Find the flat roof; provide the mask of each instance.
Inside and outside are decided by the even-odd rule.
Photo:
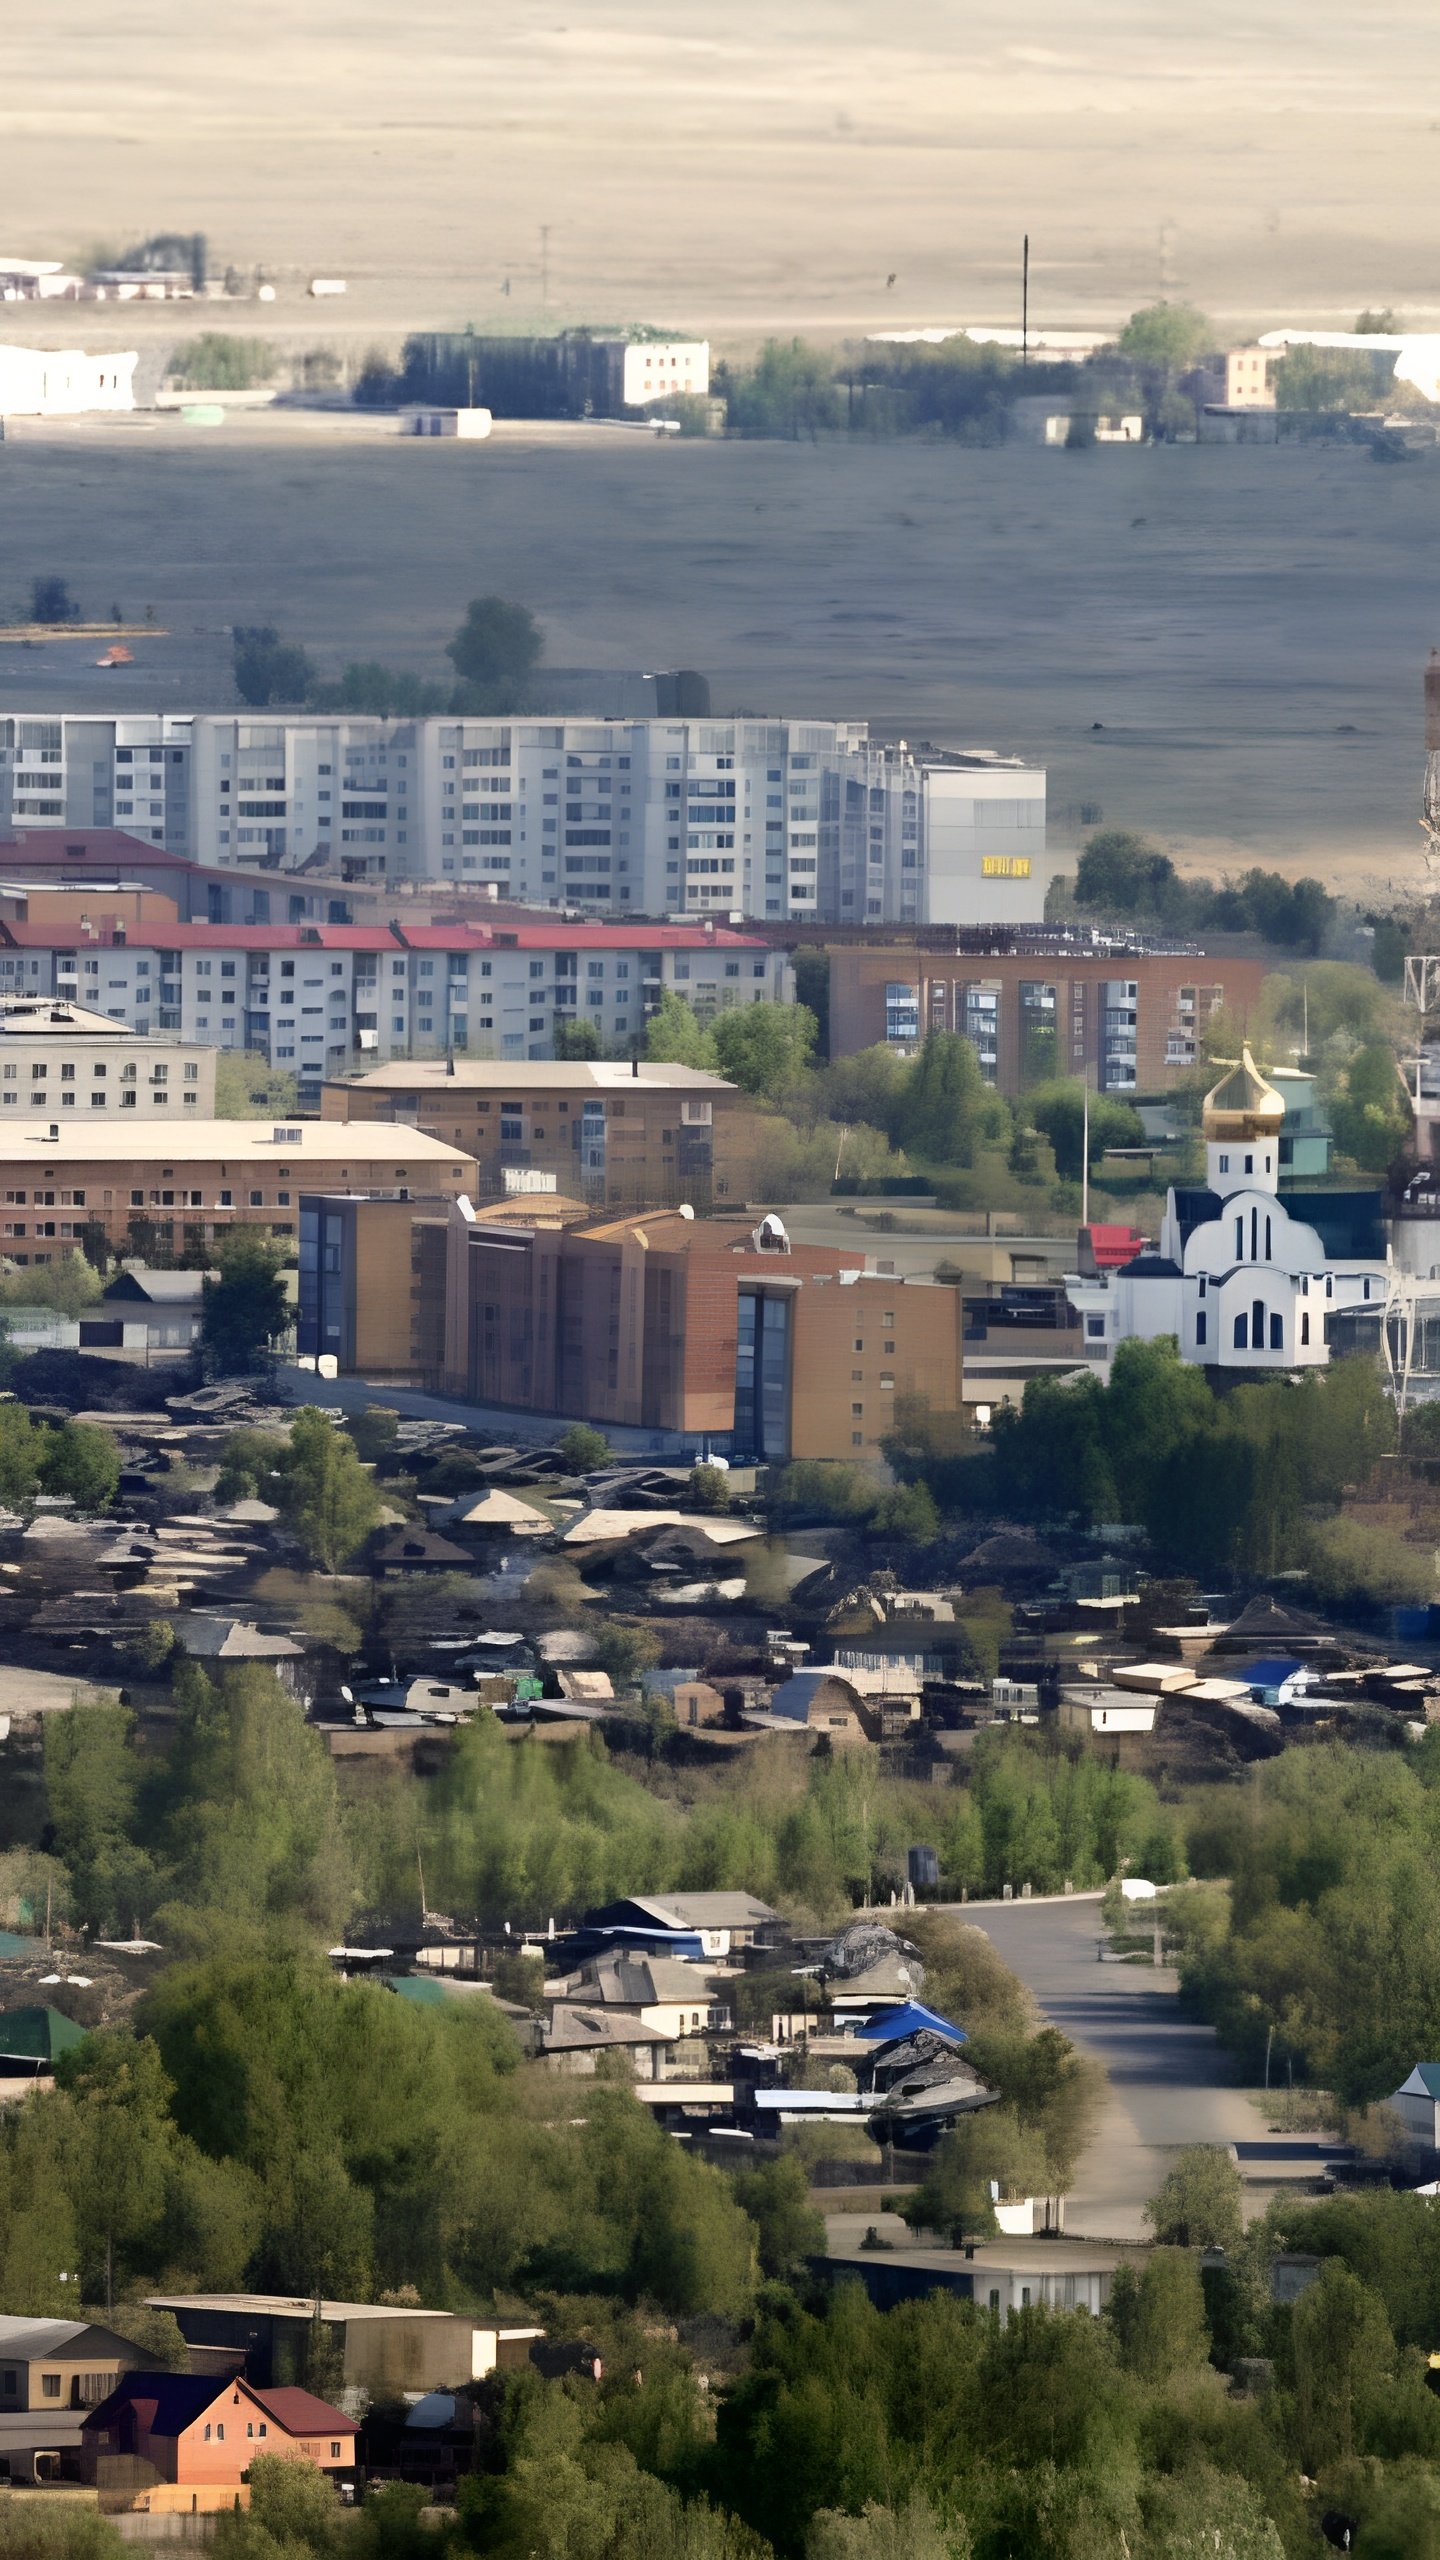
[[[327,1079],[326,1091],[438,1089],[450,1092],[461,1086],[504,1093],[529,1088],[547,1092],[582,1088],[621,1095],[633,1091],[684,1089],[708,1094],[732,1093],[739,1089],[718,1075],[676,1064],[639,1061],[638,1072],[626,1061],[508,1061],[457,1056],[452,1073],[445,1059],[391,1061],[352,1079]]]
[[[99,1115],[61,1122],[59,1138],[49,1135],[56,1123],[47,1116],[31,1114],[0,1125],[0,1161],[8,1165],[50,1162],[60,1167],[92,1163],[279,1159],[290,1171],[303,1172],[307,1163],[329,1167],[347,1161],[368,1167],[400,1157],[432,1169],[467,1166],[473,1161],[464,1151],[408,1125],[385,1121],[300,1120],[285,1122],[233,1119],[172,1120],[139,1115],[99,1124]]]
[[[270,2294],[215,2294],[146,2297],[147,2306],[176,2312],[184,2310],[314,2319],[316,2308],[316,2297],[287,2297]],[[378,2320],[409,2319],[447,2320],[471,2316],[433,2309],[360,2303],[322,2298],[319,2307],[321,2318],[329,2320],[371,2319]],[[475,2325],[490,2326],[495,2324],[477,2321]]]

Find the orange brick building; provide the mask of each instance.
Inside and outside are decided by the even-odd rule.
[[[409,1123],[432,1139],[463,1149],[478,1165],[478,1199],[495,1200],[529,1177],[551,1177],[557,1189],[598,1209],[689,1204],[700,1210],[746,1198],[762,1124],[741,1091],[721,1077],[681,1066],[640,1061],[496,1061],[462,1056],[455,1059],[395,1062],[354,1080],[327,1082],[320,1092],[325,1121]]]
[[[959,1291],[867,1269],[862,1256],[822,1247],[791,1248],[779,1220],[701,1222],[667,1210],[543,1230],[459,1210],[450,1215],[443,1389],[471,1403],[511,1407],[722,1444],[739,1458],[875,1459],[894,1424],[897,1400],[915,1393],[940,1411],[956,1411],[961,1399],[963,1305]]]
[[[102,2507],[156,2513],[204,2512],[248,2504],[248,2470],[258,2454],[312,2462],[333,2477],[354,2473],[357,2424],[343,2412],[300,2388],[257,2389],[238,2375],[224,2378],[131,2370],[85,2419],[81,2433],[81,2473],[99,2490]]]
[[[270,1123],[235,1119],[188,1121],[173,1125],[146,1117],[97,1125],[88,1117],[75,1124],[29,1118],[0,1123],[0,1251],[20,1265],[44,1264],[79,1248],[87,1228],[100,1227],[113,1247],[145,1256],[202,1249],[237,1224],[254,1224],[285,1240],[297,1235],[301,1190],[457,1196],[474,1192],[474,1159],[418,1131],[381,1124]]]
[[[1019,951],[964,953],[903,944],[844,944],[830,947],[830,1051],[837,1058],[880,1044],[910,1055],[931,1029],[955,1032],[972,1040],[987,1080],[1009,1097],[1053,1076],[1088,1076],[1094,1089],[1118,1095],[1160,1093],[1181,1079],[1201,1060],[1201,1037],[1212,1012],[1225,1007],[1243,1034],[1266,972],[1262,961],[1244,957],[1070,950],[1057,937],[1054,946]]]

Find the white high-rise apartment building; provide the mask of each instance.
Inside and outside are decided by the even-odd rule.
[[[737,914],[779,920],[985,924],[1042,921],[1045,890],[1045,773],[993,754],[951,755],[873,744],[863,723],[749,719],[422,719],[151,715],[0,718],[0,825],[117,826],[209,865],[292,870],[313,862],[357,882],[489,885],[505,898],[600,916]]]

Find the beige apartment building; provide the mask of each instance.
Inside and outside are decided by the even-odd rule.
[[[66,997],[18,995],[0,996],[0,1112],[76,1114],[88,1123],[95,1112],[214,1119],[217,1052],[200,1044],[140,1034]]]
[[[480,1201],[551,1187],[596,1209],[737,1205],[748,1195],[762,1124],[742,1091],[720,1077],[677,1065],[607,1061],[497,1061],[468,1058],[391,1063],[353,1081],[325,1083],[320,1099],[323,1122],[409,1124],[475,1158]]]
[[[204,1119],[165,1125],[157,1115],[134,1121],[0,1120],[0,1254],[20,1265],[45,1264],[80,1246],[88,1230],[100,1229],[114,1248],[150,1259],[201,1250],[237,1224],[256,1224],[283,1241],[298,1236],[301,1190],[454,1199],[473,1193],[477,1171],[472,1157],[421,1132],[380,1123],[335,1125]]]

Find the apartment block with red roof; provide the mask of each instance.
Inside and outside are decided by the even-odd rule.
[[[139,921],[92,915],[88,901],[74,917],[0,917],[0,995],[65,995],[133,1029],[259,1053],[314,1092],[323,1078],[392,1057],[434,1058],[449,1051],[513,1060],[553,1058],[557,1032],[579,1020],[592,1023],[606,1047],[641,1038],[667,987],[686,998],[701,1017],[794,992],[788,956],[759,939],[702,921],[679,926],[554,923],[220,924],[153,920],[154,898]]]

